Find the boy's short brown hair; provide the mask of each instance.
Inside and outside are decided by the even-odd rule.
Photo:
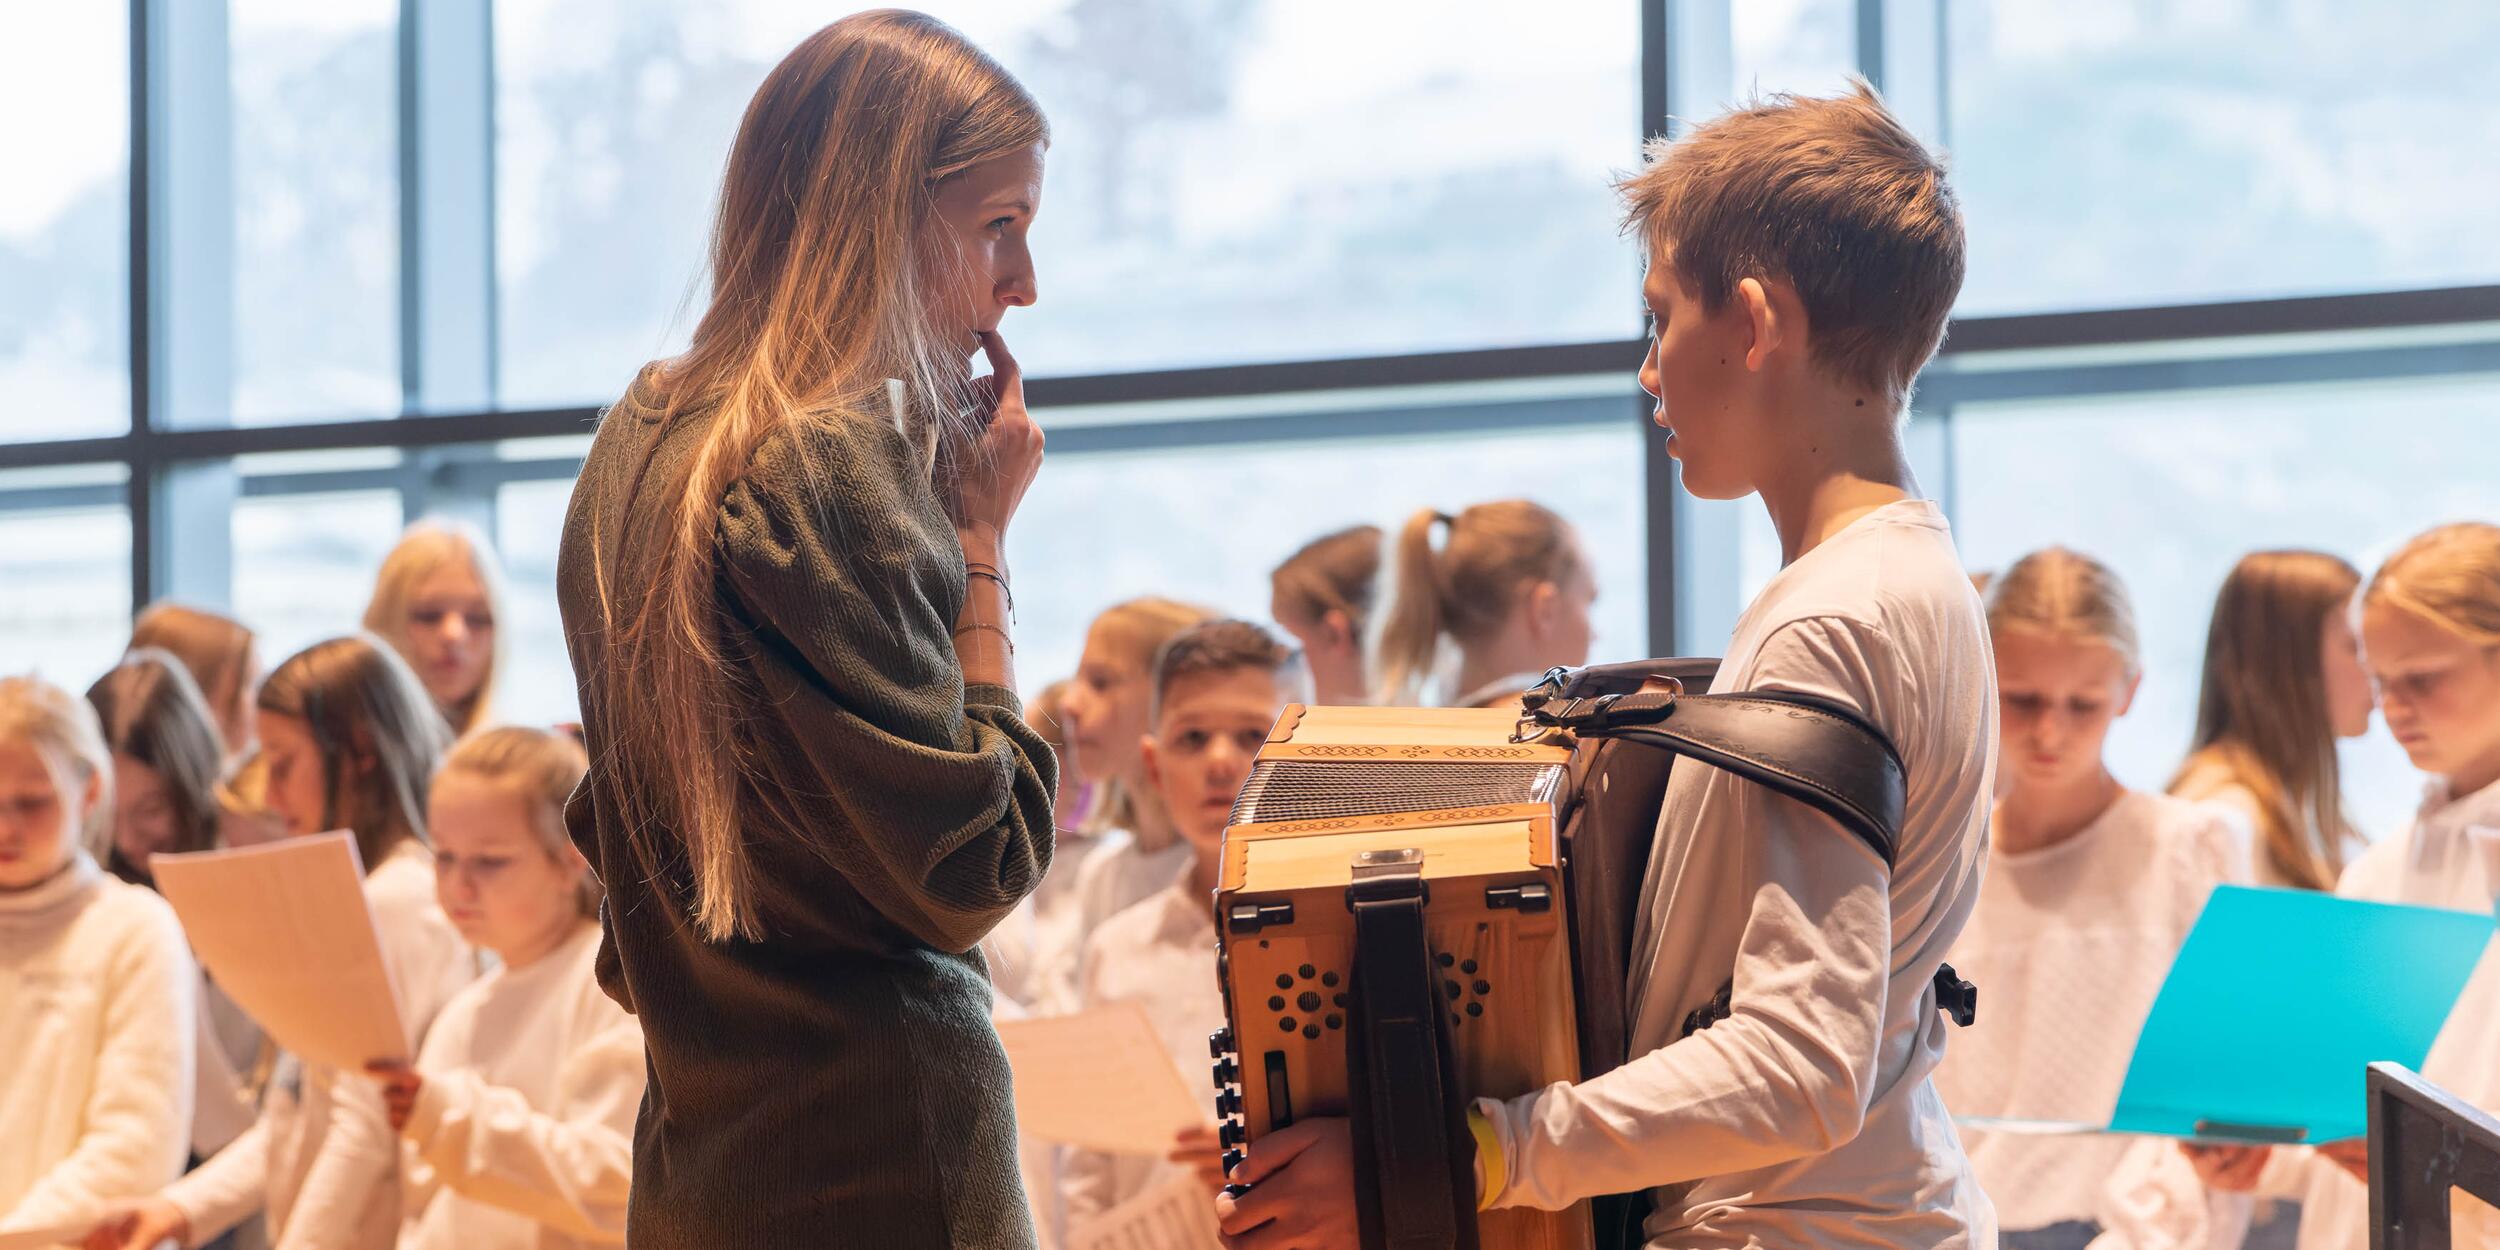
[[[1719,117],[1677,140],[1653,139],[1644,168],[1617,183],[1626,203],[1626,231],[1638,231],[1656,254],[1670,258],[1680,279],[1710,313],[1719,311],[1743,277],[1784,279],[1797,291],[1806,311],[1813,357],[1845,381],[1874,388],[1892,407],[1906,404],[1914,378],[1939,347],[1966,268],[1962,216],[1941,164],[1861,80],[1850,93],[1830,98],[1773,95]]]
[[[1172,686],[1183,677],[1257,669],[1275,677],[1282,686],[1300,682],[1302,655],[1255,623],[1236,619],[1220,619],[1196,625],[1175,636],[1159,650],[1154,667],[1154,691],[1148,724],[1159,722],[1164,700]]]

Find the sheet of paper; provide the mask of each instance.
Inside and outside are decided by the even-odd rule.
[[[1212,1085],[1203,1099],[1196,1097],[1138,1005],[1130,1001],[1071,1015],[1000,1021],[996,1024],[1014,1072],[1016,1112],[1020,1129],[1031,1136],[1113,1153],[1164,1155],[1181,1129],[1207,1122],[1211,1113]]]
[[[2107,1126],[2096,1122],[2041,1120],[2001,1117],[1975,1116],[1956,1116],[1953,1121],[1958,1127],[2017,1136],[2063,1136],[2104,1133],[2108,1131]]]
[[[1212,1197],[1196,1176],[1184,1172],[1099,1216],[1076,1224],[1070,1231],[1068,1250],[1211,1250],[1220,1245],[1220,1229],[1215,1217]]]
[[[48,1250],[62,1246],[74,1247],[80,1245],[93,1226],[93,1222],[74,1226],[66,1225],[47,1227],[11,1228],[0,1229],[0,1250]]]
[[[239,849],[153,857],[150,864],[160,891],[176,911],[199,959],[220,988],[287,1050],[310,1063],[355,1072],[371,1061],[410,1059],[396,1001],[363,888],[363,877],[352,835],[340,832]]]
[[[2372,1061],[2393,1061],[2417,1070],[2495,931],[2492,915],[2366,902],[2310,892],[2223,886],[2215,891],[2176,960],[2142,1030],[2111,1120],[2112,1131],[2240,1141],[2296,1140],[2317,1143],[2359,1136],[2366,1130],[2365,1068]]]

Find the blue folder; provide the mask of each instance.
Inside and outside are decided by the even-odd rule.
[[[2366,902],[2310,892],[2227,886],[2215,890],[2173,965],[2143,1027],[2109,1126],[2111,1131],[2230,1141],[2319,1143],[2360,1136],[2366,1130],[2365,1069],[2371,1062],[2392,1061],[2417,1070],[2495,932],[2490,914]]]

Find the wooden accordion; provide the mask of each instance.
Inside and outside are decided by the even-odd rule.
[[[1717,662],[1686,658],[1554,672],[1511,709],[1289,708],[1268,736],[1230,816],[1216,901],[1227,1028],[1211,1038],[1217,1106],[1229,1167],[1243,1145],[1306,1117],[1347,1116],[1352,1124],[1364,1245],[1399,1250],[1601,1250],[1639,1243],[1640,1197],[1601,1197],[1561,1211],[1474,1211],[1474,1156],[1464,1110],[1477,1097],[1506,1098],[1608,1071],[1625,1061],[1628,964],[1639,895],[1671,766],[1685,755],[1819,808],[1890,865],[1903,797],[1903,770],[1888,741],[1845,709],[1790,694],[1704,695]],[[1971,991],[1945,968],[1938,973],[1939,1003],[1967,1024]]]

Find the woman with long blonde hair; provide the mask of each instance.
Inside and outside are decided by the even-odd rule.
[[[997,326],[1037,294],[1025,235],[1037,206],[1048,127],[1030,94],[959,32],[919,13],[882,9],[845,18],[807,38],[764,78],[729,154],[710,257],[712,299],[683,355],[646,367],[603,419],[566,517],[558,586],[592,768],[567,817],[609,893],[600,982],[644,1023],[650,1079],[638,1128],[627,1237],[639,1250],[766,1245],[1029,1246],[1034,1235],[1019,1186],[1008,1065],[989,1019],[991,992],[977,945],[1049,869],[1056,762],[1021,714],[1013,673],[1012,608],[1001,539],[1038,467],[1043,446]],[[976,381],[968,358],[979,349],[994,371]]]
[[[2360,840],[2342,804],[2337,741],[2367,732],[2373,697],[2347,610],[2362,579],[2349,563],[2323,552],[2287,550],[2252,553],[2235,566],[2218,593],[2210,623],[2192,751],[2168,787],[2173,796],[2221,803],[2246,828],[2254,880],[2263,885],[2323,891],[2334,888],[2348,849]]]
[[[480,532],[465,523],[436,519],[415,522],[384,560],[363,619],[363,628],[389,642],[414,671],[457,738],[488,724],[495,683],[508,649],[500,626],[506,599],[496,553]]]

